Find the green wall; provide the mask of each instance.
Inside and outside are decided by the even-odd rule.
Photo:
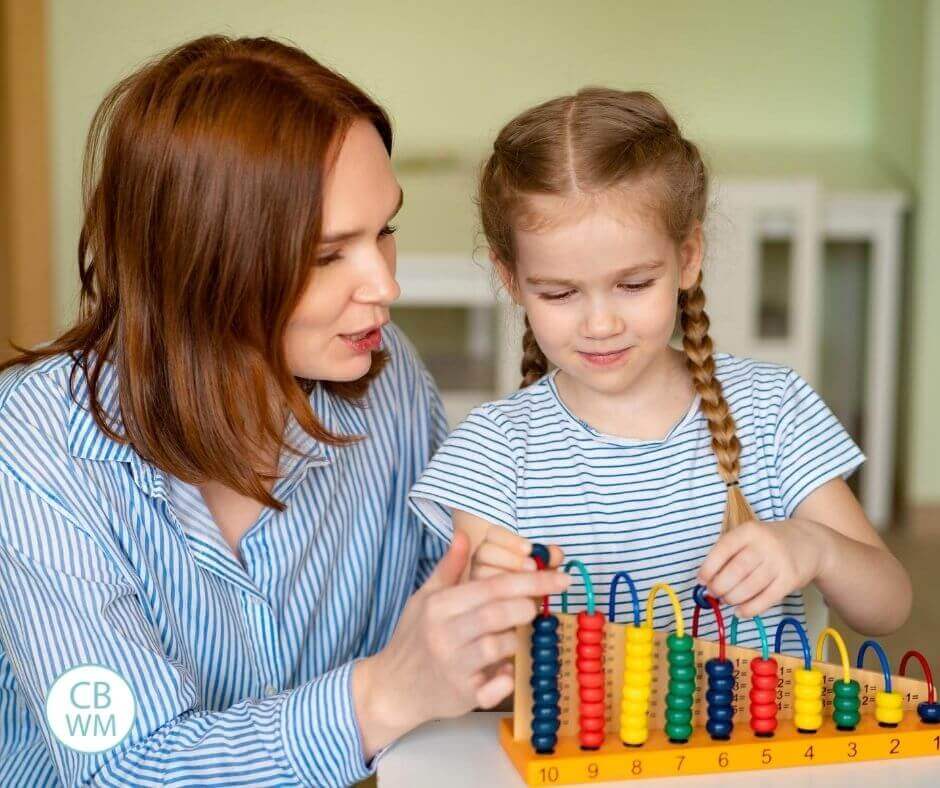
[[[686,130],[719,160],[772,170],[784,160],[828,160],[837,185],[906,184],[919,191],[920,88],[905,84],[906,76],[919,70],[923,0],[790,0],[709,0],[586,0],[580,3],[488,0],[411,3],[228,0],[223,2],[112,0],[49,0],[52,144],[59,324],[70,321],[76,300],[74,253],[80,219],[80,168],[85,133],[95,107],[109,86],[149,56],[184,40],[207,32],[287,37],[371,91],[389,109],[396,124],[399,156],[452,156],[464,163],[476,161],[502,123],[525,105],[589,83],[653,89],[669,104]],[[926,409],[926,392],[940,383],[937,363],[922,365],[911,398],[918,434],[937,437],[940,418]],[[918,470],[911,487],[919,499],[940,498],[940,479],[929,479],[929,448],[922,439],[912,444],[910,464]],[[432,228],[411,225],[401,239],[408,249],[436,248]],[[928,352],[921,332],[938,328],[936,317],[917,318],[915,345]],[[940,296],[938,277],[923,271],[918,283]],[[940,74],[934,61],[931,90],[940,90]],[[463,175],[455,174],[453,183],[469,183]],[[933,174],[940,175],[934,151]]]

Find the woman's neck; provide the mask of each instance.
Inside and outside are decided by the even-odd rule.
[[[568,409],[578,418],[599,432],[619,437],[643,440],[661,440],[689,409],[694,398],[694,388],[686,367],[684,353],[668,347],[642,371],[641,375],[625,391],[607,392],[594,389],[561,370],[555,380],[559,394]]]

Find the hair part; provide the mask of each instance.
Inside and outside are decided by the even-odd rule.
[[[330,433],[313,412],[308,398],[315,382],[295,378],[286,364],[284,329],[307,283],[319,241],[325,176],[348,128],[361,118],[373,124],[390,154],[393,134],[387,114],[359,88],[297,48],[266,38],[209,36],[184,44],[151,62],[113,87],[96,112],[88,135],[83,176],[85,213],[78,247],[81,305],[77,321],[51,344],[32,350],[22,349],[0,369],[65,353],[73,357],[72,382],[79,371],[88,383],[91,412],[100,429],[113,440],[130,444],[142,457],[186,482],[215,481],[279,510],[284,506],[267,491],[271,451],[297,450],[283,442],[287,413],[316,441],[341,446],[359,438]],[[116,368],[123,435],[114,430],[115,415],[104,413],[98,384],[105,362]],[[333,394],[354,402],[361,398],[386,361],[385,353],[375,353],[370,371],[358,381],[321,383]]]
[[[708,195],[708,172],[696,145],[682,136],[678,125],[660,101],[648,92],[589,87],[574,94],[549,100],[518,115],[500,131],[481,172],[478,200],[484,234],[504,282],[515,282],[517,249],[513,230],[537,228],[551,222],[551,217],[540,216],[532,197],[548,195],[585,203],[626,189],[632,199],[641,198],[676,245],[682,243],[696,227],[704,224]],[[676,294],[687,367],[707,421],[720,476],[729,488],[723,530],[755,517],[739,487],[741,447],[732,416],[715,369],[701,273],[693,286]],[[548,372],[549,364],[526,318],[523,341],[522,388],[532,384]]]

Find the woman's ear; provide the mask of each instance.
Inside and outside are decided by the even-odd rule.
[[[510,266],[499,259],[494,250],[489,249],[489,257],[492,264],[495,269],[504,288],[514,303],[520,305],[520,295],[516,278],[514,277]]]
[[[687,290],[694,286],[700,274],[704,252],[704,237],[701,223],[697,222],[679,247],[680,276],[679,283],[680,289]]]

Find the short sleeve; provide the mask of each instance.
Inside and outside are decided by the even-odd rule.
[[[786,379],[774,436],[775,464],[784,510],[787,517],[791,516],[802,501],[817,488],[837,477],[847,478],[865,461],[865,456],[827,405],[808,383],[791,370]]]
[[[510,443],[504,431],[485,405],[473,411],[446,439],[410,493],[408,502],[424,524],[439,536],[449,542],[453,534],[451,510],[458,509],[511,530],[516,531],[516,500],[517,466]]]

